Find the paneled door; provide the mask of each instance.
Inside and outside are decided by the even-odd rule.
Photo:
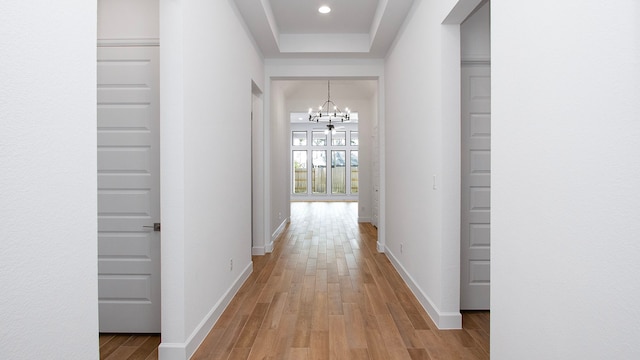
[[[99,294],[99,332],[138,333],[160,333],[160,228],[159,147],[159,50],[157,46],[142,47],[99,47],[97,70],[97,103],[98,217],[98,272]]]
[[[462,159],[461,247],[461,302],[460,306],[462,310],[486,310],[490,308],[490,187],[491,165],[491,88],[490,65],[474,65],[462,66],[462,140]]]

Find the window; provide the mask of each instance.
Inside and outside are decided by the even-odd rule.
[[[333,132],[325,130],[325,124],[319,124],[315,122],[303,121],[309,116],[302,114],[292,113],[290,125],[291,141],[290,145],[291,163],[291,179],[292,183],[291,200],[335,200],[346,201],[357,200],[359,192],[359,178],[358,149],[359,143],[357,119],[350,122],[337,124],[338,131]]]
[[[333,133],[331,137],[332,139],[332,145],[335,146],[342,146],[346,145],[346,132],[344,131],[336,131],[334,135]]]
[[[295,150],[297,151],[293,151],[293,165],[294,181],[293,192],[296,194],[303,194],[307,193],[307,151]]]
[[[296,131],[292,132],[292,145],[295,146],[303,146],[307,145],[307,132],[305,131]]]
[[[357,194],[359,186],[358,171],[358,150],[350,150],[350,174],[351,194]]]
[[[312,187],[312,194],[326,194],[327,179],[326,156],[326,151],[322,150],[314,150],[312,153],[312,166],[313,166],[311,175]]]
[[[359,145],[358,132],[359,131],[351,131],[350,134],[350,145],[353,146],[357,146]]]
[[[324,131],[313,131],[312,134],[313,139],[312,141],[312,145],[315,146],[326,146],[327,144],[327,134],[324,133]]]
[[[331,170],[332,174],[332,194],[346,194],[346,175],[345,150],[332,150],[332,166]]]

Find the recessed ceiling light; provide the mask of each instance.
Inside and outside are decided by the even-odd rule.
[[[324,5],[322,6],[317,10],[321,13],[324,14],[325,14],[329,13],[331,10],[332,9],[328,6]]]

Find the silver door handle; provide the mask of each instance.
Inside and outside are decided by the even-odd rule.
[[[161,224],[159,223],[154,223],[153,226],[142,226],[145,228],[152,228],[154,232],[155,231],[159,231],[157,232],[161,231]]]

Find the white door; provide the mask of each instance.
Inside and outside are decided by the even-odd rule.
[[[462,67],[462,155],[461,252],[461,310],[487,310],[490,306],[490,182],[491,168],[490,163],[491,125],[491,82],[489,65],[471,65]]]
[[[98,256],[99,318],[100,332],[139,333],[160,333],[160,232],[153,229],[154,223],[160,223],[159,172],[159,47],[98,47],[97,79],[98,203]]]

